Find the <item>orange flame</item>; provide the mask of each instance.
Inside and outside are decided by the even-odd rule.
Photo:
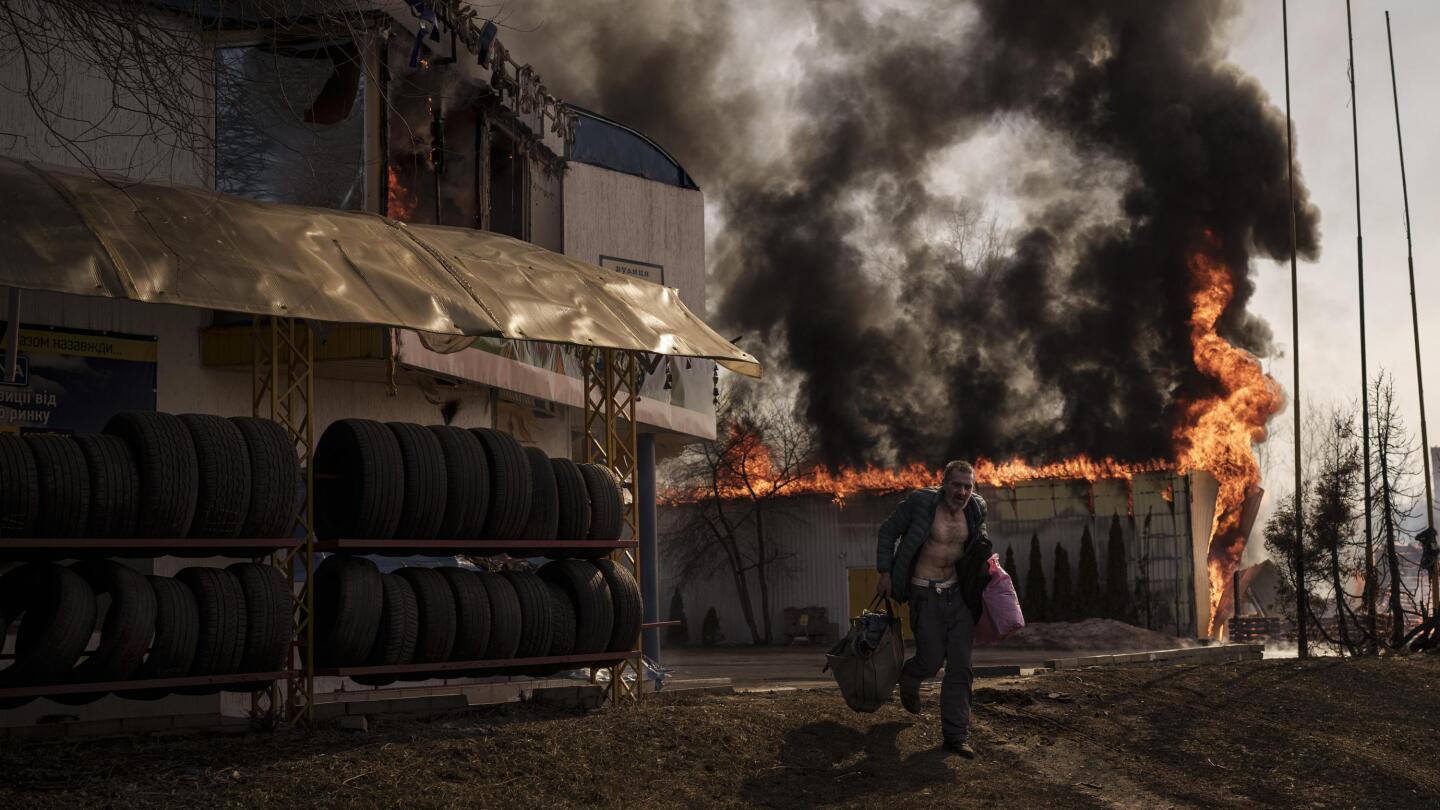
[[[402,221],[411,221],[417,206],[417,202],[413,191],[404,187],[400,180],[395,168],[392,164],[387,171],[387,200],[386,211],[389,218]]]
[[[1205,470],[1217,479],[1219,486],[1207,560],[1211,621],[1208,635],[1217,639],[1224,633],[1219,610],[1226,586],[1239,563],[1247,538],[1239,531],[1244,500],[1260,483],[1260,469],[1252,448],[1266,437],[1266,423],[1283,405],[1283,395],[1277,383],[1264,373],[1255,357],[1218,336],[1216,324],[1235,292],[1227,268],[1214,256],[1202,250],[1191,257],[1192,311],[1190,326],[1193,359],[1197,369],[1217,383],[1220,393],[1185,404],[1181,425],[1174,434],[1180,471]]]
[[[1227,268],[1214,255],[1218,246],[1207,233],[1208,245],[1190,258],[1192,312],[1189,322],[1193,361],[1197,370],[1214,381],[1219,393],[1180,405],[1180,418],[1172,436],[1176,447],[1176,460],[1124,463],[1109,457],[1095,461],[1083,455],[1037,466],[1015,459],[999,462],[981,458],[975,465],[977,484],[1010,489],[1020,482],[1040,479],[1127,480],[1143,472],[1204,470],[1214,476],[1219,484],[1207,555],[1211,638],[1220,638],[1224,624],[1219,614],[1223,595],[1243,553],[1246,538],[1239,531],[1244,501],[1260,484],[1260,472],[1253,445],[1265,440],[1267,422],[1284,404],[1279,385],[1264,373],[1255,357],[1220,337],[1215,327],[1235,292]],[[916,462],[898,469],[816,467],[783,478],[775,471],[770,450],[755,436],[730,435],[736,449],[713,489],[687,492],[671,489],[661,496],[668,504],[691,502],[706,498],[737,499],[792,495],[826,495],[839,505],[854,493],[888,493],[938,485],[941,472]],[[1161,494],[1167,502],[1174,502],[1174,490],[1168,485]]]
[[[868,465],[862,468],[841,467],[834,471],[824,466],[816,466],[788,477],[778,474],[773,465],[770,449],[753,434],[741,435],[732,431],[731,441],[735,443],[727,464],[715,477],[719,497],[723,499],[759,498],[780,495],[825,495],[842,506],[848,497],[861,493],[883,494],[939,485],[942,471],[917,462],[897,469],[889,469]],[[1023,481],[1065,479],[1094,481],[1101,480],[1131,480],[1137,474],[1171,469],[1173,465],[1159,460],[1127,464],[1108,457],[1097,461],[1083,455],[1048,464],[1032,465],[1018,459],[998,462],[982,458],[975,463],[977,484],[1009,489]],[[697,490],[688,492],[672,489],[663,494],[663,500],[670,504],[688,502],[718,495],[716,491]]]

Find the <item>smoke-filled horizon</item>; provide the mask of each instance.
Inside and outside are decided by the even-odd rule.
[[[744,347],[796,385],[798,414],[816,428],[830,463],[897,463],[983,455],[1045,461],[1080,453],[1131,460],[1173,457],[1178,405],[1212,393],[1191,359],[1191,253],[1216,244],[1236,290],[1219,326],[1229,341],[1262,356],[1271,350],[1270,328],[1245,308],[1252,294],[1251,260],[1288,257],[1289,230],[1284,116],[1257,83],[1223,60],[1224,28],[1235,6],[1210,0],[1010,3],[998,0],[877,8],[873,3],[829,2],[771,12],[802,33],[791,36],[758,27],[744,4],[706,3],[682,11],[667,2],[615,2],[523,7],[543,22],[524,45],[554,91],[647,132],[676,156],[698,180],[723,221],[710,256],[717,326],[745,336]],[[981,190],[966,186],[971,176],[1006,176],[1006,239],[988,244]],[[1318,219],[1297,169],[1298,240],[1303,258],[1318,254]],[[774,77],[763,70],[768,39],[794,50],[795,76]],[[972,149],[1000,133],[1001,147]],[[999,167],[973,162],[986,156],[1006,161]]]

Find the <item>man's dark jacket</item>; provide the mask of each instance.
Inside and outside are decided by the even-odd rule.
[[[929,487],[912,492],[879,527],[877,549],[877,571],[891,574],[893,597],[903,603],[908,600],[915,561],[931,530],[936,510],[943,501],[943,493],[939,487]],[[967,518],[968,536],[961,558],[956,562],[956,574],[963,597],[974,619],[978,621],[983,608],[982,596],[989,579],[987,561],[993,551],[985,525],[986,503],[978,494],[973,494],[964,510]]]

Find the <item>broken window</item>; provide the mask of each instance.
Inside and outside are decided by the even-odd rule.
[[[385,156],[385,214],[391,218],[417,223],[481,228],[481,100],[491,92],[487,86],[466,78],[451,65],[420,59],[411,67],[408,40],[396,37],[388,43],[384,114]]]
[[[215,183],[219,191],[260,200],[351,210],[364,208],[365,153],[364,74],[360,52],[351,41],[276,42],[217,49]]]
[[[527,239],[526,216],[526,186],[528,182],[528,159],[517,147],[517,141],[506,128],[497,123],[490,126],[488,157],[488,215],[487,230],[521,239]]]

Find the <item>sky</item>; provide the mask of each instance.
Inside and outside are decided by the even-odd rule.
[[[1440,155],[1430,133],[1438,121],[1427,94],[1440,72],[1440,50],[1429,46],[1440,34],[1440,4],[1430,0],[1354,3],[1354,14],[1370,374],[1391,372],[1404,420],[1418,434],[1419,414],[1405,259],[1405,234],[1384,17],[1388,4],[1398,38],[1396,59],[1405,128],[1420,313],[1440,311],[1440,229],[1426,227],[1440,216],[1440,195],[1433,191]],[[1321,255],[1299,266],[1300,356],[1305,407],[1358,403],[1361,390],[1356,262],[1355,181],[1347,65],[1345,0],[1296,0],[1290,3],[1291,80],[1297,166],[1320,213]],[[737,35],[716,55],[720,82],[747,85],[765,101],[756,120],[747,121],[748,151],[772,156],[785,153],[797,110],[806,102],[792,91],[813,60],[838,57],[814,53],[815,20],[810,11],[828,7],[783,1],[748,3],[726,21]],[[1026,182],[1026,176],[1049,170],[1057,177],[1073,177],[1078,168],[1045,141],[1053,136],[1012,116],[1001,116],[937,158],[925,182],[935,193],[981,200],[1002,218],[1018,225],[1026,212],[1055,201],[1056,195],[1089,193],[1102,210],[1108,203],[1089,189]],[[1281,0],[1242,0],[1228,32],[1229,61],[1263,85],[1278,110],[1285,104]],[[1259,260],[1251,268],[1258,288],[1248,308],[1271,325],[1275,351],[1261,362],[1289,396],[1293,391],[1289,264]],[[607,19],[599,11],[580,21],[568,6],[551,7],[543,0],[516,0],[508,38],[537,50],[537,66],[564,87],[564,73],[577,71],[542,54],[545,39]],[[1261,449],[1264,485],[1273,494],[1291,490],[1293,445],[1289,407],[1271,421],[1271,438]],[[634,39],[682,25],[704,6],[640,0],[617,4]],[[1433,404],[1440,389],[1440,324],[1421,323]],[[713,239],[728,228],[710,177],[706,227]],[[875,0],[862,6],[869,17],[881,18],[917,7],[909,0]],[[858,245],[869,237],[863,228],[850,235]],[[964,22],[967,6],[955,3],[956,18]],[[577,72],[616,69],[604,62]],[[1107,215],[1119,216],[1117,193]],[[592,100],[572,86],[582,104]]]
[[[1394,375],[1397,401],[1408,426],[1418,435],[1419,409],[1407,273],[1403,201],[1386,39],[1385,10],[1391,11],[1413,231],[1417,296],[1430,422],[1440,418],[1434,409],[1440,384],[1440,325],[1426,315],[1440,312],[1440,202],[1434,182],[1440,170],[1440,146],[1432,135],[1439,120],[1430,96],[1440,69],[1440,51],[1431,44],[1440,33],[1440,4],[1423,0],[1398,0],[1392,3],[1352,3],[1360,159],[1359,168],[1364,254],[1368,372],[1373,377],[1381,368]],[[1296,162],[1321,213],[1322,252],[1318,261],[1299,263],[1300,366],[1302,407],[1358,401],[1361,393],[1360,316],[1357,264],[1356,181],[1349,84],[1345,3],[1337,0],[1290,2],[1291,111],[1295,125]],[[1285,95],[1281,2],[1247,2],[1231,31],[1230,61],[1265,85],[1276,105],[1283,109]],[[1270,322],[1282,357],[1267,358],[1264,366],[1289,394],[1293,392],[1291,295],[1288,263],[1256,262],[1257,290],[1250,309]],[[1264,454],[1267,490],[1289,492],[1293,473],[1292,411],[1287,409],[1272,422],[1273,435]]]

